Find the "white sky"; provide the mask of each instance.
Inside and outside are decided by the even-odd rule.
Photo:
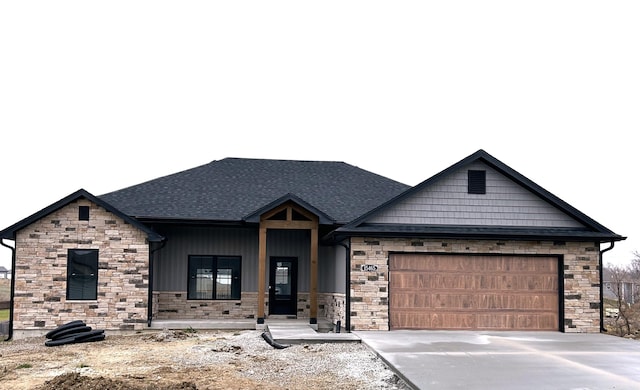
[[[593,1],[339,1],[171,1],[4,1],[0,5],[0,230],[81,188],[98,195],[226,157],[268,158],[343,161],[413,186],[481,148],[615,232],[630,237],[605,255],[605,263],[627,263],[640,248],[639,230],[637,141],[632,136],[640,129],[640,1],[597,2]],[[0,265],[10,266],[10,250],[0,246]]]

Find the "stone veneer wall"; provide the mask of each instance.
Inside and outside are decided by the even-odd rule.
[[[254,318],[257,314],[257,292],[242,292],[241,300],[187,300],[187,292],[182,291],[168,292],[154,292],[154,319],[241,319]],[[338,294],[318,293],[319,316],[318,320],[324,319],[334,324],[340,319],[344,325],[345,299],[345,294]],[[297,306],[297,318],[310,318],[309,293],[299,291]],[[268,313],[268,295],[265,293],[265,313]]]
[[[80,199],[18,231],[16,239],[16,269],[14,327],[16,331],[43,332],[73,320],[83,320],[95,329],[116,330],[137,330],[146,327],[149,272],[148,268],[149,248],[146,239],[146,234],[113,214],[85,199]],[[98,299],[94,301],[66,301],[67,249],[99,249],[98,282]],[[90,207],[90,221],[79,221],[77,209],[80,205]]]
[[[464,240],[394,239],[360,238],[352,238],[351,247],[351,330],[389,330],[389,312],[388,299],[389,277],[388,258],[390,252],[480,254],[533,255],[543,255],[562,256],[564,265],[563,275],[564,291],[564,332],[585,332],[596,333],[600,332],[600,308],[599,247],[597,243],[579,242],[528,241]],[[361,265],[377,265],[377,272],[361,271]]]
[[[324,319],[334,325],[339,321],[341,322],[341,326],[345,326],[346,297],[344,293],[320,293],[318,298],[319,306],[319,317]]]
[[[171,292],[163,291],[153,293],[157,298],[156,308],[157,316],[153,319],[238,319],[255,318],[257,311],[257,293],[249,292],[241,292],[241,300],[187,300],[187,291],[179,291]]]
[[[154,296],[157,296],[157,315],[154,319],[238,319],[255,318],[257,314],[257,292],[241,292],[241,300],[187,300],[187,291],[166,292],[154,292]],[[299,292],[297,302],[297,318],[309,318],[310,308],[308,301],[309,299],[309,294],[304,292]],[[265,313],[269,314],[268,305],[268,294],[265,294]]]

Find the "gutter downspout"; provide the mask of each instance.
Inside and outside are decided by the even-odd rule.
[[[149,252],[149,272],[148,295],[148,305],[147,322],[147,326],[151,327],[152,320],[153,314],[153,280],[154,276],[153,269],[154,260],[153,258],[153,254],[164,247],[166,243],[166,239],[162,241],[160,246],[154,249]]]
[[[604,291],[603,286],[603,254],[609,250],[613,249],[615,242],[611,241],[609,247],[599,251],[599,263],[600,295],[600,332],[607,332],[604,326],[604,300],[603,295]]]
[[[0,244],[5,247],[10,249],[12,251],[11,280],[10,293],[9,328],[9,332],[7,338],[3,341],[10,341],[13,336],[14,308],[15,282],[16,257],[16,253],[15,248],[8,245],[4,243],[4,239],[0,239]]]
[[[348,333],[352,332],[351,331],[351,324],[350,317],[351,307],[350,286],[351,282],[350,275],[351,262],[350,255],[350,245],[345,244],[341,242],[336,243],[345,248],[346,252],[345,259],[346,270],[345,285],[346,289],[345,294],[345,328]]]

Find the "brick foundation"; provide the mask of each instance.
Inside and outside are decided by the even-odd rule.
[[[199,319],[241,319],[254,318],[257,314],[257,292],[242,292],[240,300],[186,300],[187,293],[183,291],[176,292],[154,292],[154,309],[154,319],[163,320],[186,319]],[[334,324],[339,320],[344,323],[345,294],[320,293],[318,297],[319,307],[318,320],[326,320]],[[299,292],[297,304],[297,318],[310,318],[309,293]],[[268,296],[265,296],[265,313],[268,313]]]
[[[218,319],[241,319],[254,318],[257,312],[257,293],[246,292],[242,292],[240,300],[187,300],[187,291],[177,292],[154,292],[154,301],[157,298],[154,309],[157,315],[154,319]]]

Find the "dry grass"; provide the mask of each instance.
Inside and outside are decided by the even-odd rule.
[[[0,301],[9,301],[10,299],[10,280],[8,279],[0,279]]]
[[[5,301],[10,301],[10,279],[0,279],[0,302]],[[8,321],[9,317],[9,309],[0,309],[0,322],[4,321]]]

